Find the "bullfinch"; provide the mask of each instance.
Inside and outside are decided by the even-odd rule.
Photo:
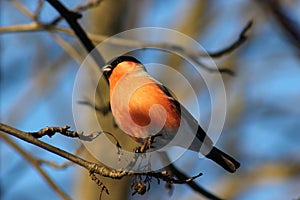
[[[180,134],[180,139],[175,140],[172,145],[184,147],[188,144],[187,148],[193,151],[198,152],[215,162],[231,173],[235,172],[240,166],[239,162],[230,156],[214,146],[212,141],[206,133],[201,127],[196,119],[189,113],[187,109],[178,102],[171,94],[167,88],[148,74],[143,64],[135,58],[130,56],[120,56],[107,65],[103,67],[103,73],[109,81],[110,93],[110,104],[112,112],[117,124],[123,131],[129,135],[136,141],[142,143],[150,136],[156,136],[151,147],[157,149],[161,148],[169,143],[175,138],[176,134]],[[192,140],[187,144],[185,140]],[[182,131],[177,131],[181,128]]]

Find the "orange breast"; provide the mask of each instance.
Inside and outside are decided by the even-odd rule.
[[[150,122],[155,126],[160,126],[163,122],[163,128],[171,129],[174,128],[178,128],[180,124],[180,111],[178,111],[176,107],[173,103],[163,91],[154,83],[148,84],[140,88],[131,96],[129,104],[129,112],[132,119],[135,123],[141,126],[147,126]],[[152,130],[147,130],[150,132]]]

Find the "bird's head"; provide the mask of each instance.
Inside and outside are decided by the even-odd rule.
[[[131,56],[120,56],[113,60],[110,64],[106,65],[102,68],[103,72],[103,73],[108,79],[109,80],[114,77],[120,77],[131,70],[137,67],[141,67],[142,65],[140,61],[135,58]]]

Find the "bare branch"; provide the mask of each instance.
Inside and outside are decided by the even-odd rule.
[[[291,178],[299,177],[300,173],[300,163],[295,157],[291,157],[278,161],[270,162],[266,161],[250,168],[237,175],[239,176],[229,177],[224,177],[223,180],[219,180],[215,188],[220,188],[220,193],[225,196],[229,199],[232,199],[238,195],[242,192],[262,182],[263,181],[267,182],[268,181],[277,181],[275,180],[285,181]]]
[[[71,10],[74,12],[80,12],[85,11],[89,9],[94,8],[100,5],[100,3],[104,0],[96,0],[88,2],[86,4],[82,5],[80,5],[76,7],[73,9]],[[59,16],[53,20],[52,19],[52,23],[51,21],[50,24],[55,25],[60,22],[63,18],[62,16]]]
[[[92,52],[93,51],[95,47],[83,29],[80,25],[77,20],[81,18],[81,14],[68,10],[64,5],[57,0],[47,0],[60,14],[67,22],[74,31],[77,37],[78,37],[82,44],[86,49],[88,53]],[[97,64],[99,68],[105,64],[105,62],[101,54],[95,48],[95,51],[91,54],[94,60]]]
[[[289,13],[283,9],[282,5],[281,5],[280,1],[276,0],[265,0],[260,2],[260,3],[264,3],[270,10],[273,15],[277,21],[282,30],[286,33],[291,44],[300,49],[300,30],[299,26],[300,24],[296,20],[291,17],[291,13]]]
[[[103,191],[105,191],[107,195],[108,193],[109,195],[109,191],[106,187],[97,177],[94,173],[90,173],[90,176],[93,181],[101,188],[100,196],[101,196]]]
[[[39,20],[39,16],[42,10],[44,4],[44,0],[38,0],[37,6],[34,13],[34,20],[37,21]]]
[[[144,50],[150,49],[155,50],[161,51],[176,52],[185,55],[185,57],[189,58],[198,65],[202,67],[210,72],[218,72],[234,76],[234,72],[232,70],[225,68],[219,68],[217,69],[209,67],[200,61],[200,58],[210,56],[216,58],[220,57],[229,53],[230,53],[242,45],[247,39],[247,33],[253,24],[251,20],[243,29],[239,36],[238,40],[231,44],[230,46],[223,49],[215,52],[207,53],[202,51],[185,48],[177,45],[166,43],[149,42],[143,41],[130,40],[118,38],[114,38],[109,41],[113,44],[130,47],[135,47]],[[55,26],[50,24],[34,23],[29,24],[25,24],[5,27],[0,27],[0,33],[18,32],[33,31],[41,31],[46,30],[57,31],[65,33],[71,35],[75,35],[74,31],[63,27]],[[104,41],[108,37],[103,35],[98,35],[90,33],[87,33],[87,36],[92,40],[97,43]]]
[[[93,109],[94,109],[98,112],[103,113],[101,114],[106,115],[110,112],[111,108],[110,109],[110,104],[106,106],[102,106],[100,107],[92,104],[92,102],[83,100],[80,100],[76,102],[83,105],[86,105],[92,108]]]
[[[136,173],[121,171],[104,167],[86,160],[36,139],[47,135],[50,137],[56,133],[60,133],[69,137],[78,137],[78,133],[73,131],[68,131],[69,127],[47,127],[37,132],[31,133],[29,134],[0,123],[0,130],[33,144],[67,159],[85,168],[90,172],[91,176],[98,174],[102,176],[108,177],[116,179],[120,179],[125,176],[140,175],[149,176],[163,180],[169,183],[179,183],[177,184],[188,183],[193,188],[200,188],[193,180],[202,174],[189,178],[184,174],[177,172],[177,176],[180,180],[176,180],[165,171],[159,172]],[[19,3],[16,3],[16,7],[36,22],[28,24],[17,25],[8,27],[0,27],[0,32],[33,31],[40,31],[45,30],[58,31],[77,36],[89,52],[93,50],[94,46],[91,42],[88,37],[92,38],[95,41],[103,41],[107,37],[99,35],[86,34],[77,22],[81,15],[75,12],[90,8],[88,5],[95,5],[102,1],[94,1],[80,7],[75,8],[73,11],[68,10],[56,0],[48,0],[60,13],[64,17],[59,17],[49,24],[44,24],[38,21],[38,16],[43,4],[40,3],[34,14]],[[212,72],[216,70],[208,68],[197,59],[207,56],[207,53],[196,50],[186,49],[172,44],[162,43],[154,43],[134,41],[119,39],[111,41],[121,45],[140,47],[142,49],[149,49],[149,47],[153,49],[160,50],[164,48],[170,49],[172,51],[183,53],[192,59],[201,66]],[[243,30],[240,35],[238,40],[228,47],[219,51],[209,54],[213,57],[219,57],[233,51],[241,45],[247,38],[246,33],[250,28],[253,22],[250,22]],[[63,18],[65,18],[73,30],[61,27],[53,26]],[[54,37],[58,42],[68,53],[72,54],[70,50],[71,45],[65,45],[64,40],[58,40],[62,38],[55,36]],[[48,162],[50,161],[39,160],[39,164],[44,163],[58,167],[62,167],[59,165]],[[232,70],[222,69],[218,69],[222,73],[227,73],[232,74]],[[101,188],[108,193],[108,191],[105,187]],[[63,164],[65,167],[67,164]],[[193,187],[192,185],[197,185]]]
[[[82,55],[77,52],[70,44],[63,39],[57,34],[53,32],[51,32],[51,35],[56,41],[68,54],[74,58],[74,60],[77,60],[77,62],[82,63],[84,59]]]
[[[23,4],[16,0],[11,0],[12,5],[14,6],[24,14],[30,18],[34,20],[35,18],[35,14],[33,13],[23,5]]]
[[[23,32],[27,32],[38,31],[42,31],[46,30],[44,26],[41,24],[34,22],[26,24],[11,25],[11,26],[0,27],[0,33],[6,33]]]
[[[138,173],[132,172],[113,169],[104,166],[100,166],[99,164],[91,162],[53,146],[46,143],[35,138],[33,135],[35,135],[38,137],[45,135],[53,136],[54,132],[58,132],[66,136],[74,137],[73,136],[77,137],[77,132],[71,132],[73,131],[68,132],[68,127],[64,127],[60,128],[56,127],[45,128],[38,132],[28,133],[19,130],[7,125],[0,123],[0,131],[11,135],[41,148],[55,154],[83,167],[88,170],[90,174],[98,174],[104,177],[108,177],[114,179],[120,179],[126,176],[133,176],[135,175],[152,177],[155,178],[160,179],[166,182],[174,184],[182,184],[187,183],[197,178],[203,174],[200,173],[195,176],[183,180],[177,179],[172,178],[167,172],[168,171],[154,172],[154,171]]]
[[[58,164],[54,162],[47,160],[41,159],[36,160],[38,161],[40,165],[47,165],[57,169],[64,169],[68,167],[74,163],[71,162],[65,162],[61,164]]]
[[[79,134],[75,131],[71,131],[67,130],[71,127],[67,126],[63,126],[65,127],[48,127],[44,128],[37,132],[29,132],[29,134],[36,138],[40,138],[46,135],[50,137],[52,137],[55,133],[59,133],[65,136],[70,137],[74,137],[79,138]]]
[[[218,197],[205,189],[197,184],[195,181],[190,181],[186,183],[194,190],[206,197],[212,200],[220,200],[222,199]],[[175,167],[173,164],[170,164],[169,166],[172,173],[179,179],[186,179],[189,177],[186,175]]]
[[[61,164],[56,163],[48,160],[41,159],[37,159],[38,162],[42,165],[42,164],[50,166],[57,169],[64,169],[74,164],[75,163],[73,163],[69,161],[65,162]],[[83,150],[84,150],[84,146],[83,145],[79,145],[81,146],[75,151],[74,155],[80,155]]]
[[[239,37],[236,41],[226,48],[223,49],[215,52],[208,52],[209,56],[216,58],[216,57],[220,57],[226,54],[231,52],[236,49],[240,46],[247,40],[247,35],[245,34],[249,31],[253,24],[253,22],[252,20],[248,22],[239,35]]]
[[[166,153],[161,153],[162,160],[163,160],[166,162],[171,163],[167,166],[167,170],[170,171],[171,175],[175,176],[179,179],[183,180],[188,178],[188,176],[184,174],[184,173],[179,170],[178,170],[176,166],[172,164],[168,156]],[[214,200],[220,200],[222,199],[208,191],[199,185],[194,181],[193,180],[186,183],[193,189],[193,190],[206,197],[209,199]]]

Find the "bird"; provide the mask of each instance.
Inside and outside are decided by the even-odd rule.
[[[211,139],[185,107],[177,101],[168,89],[161,83],[152,77],[147,71],[144,65],[135,57],[128,55],[121,55],[110,62],[102,68],[103,74],[108,79],[110,94],[110,106],[115,120],[118,126],[127,134],[136,141],[142,144],[149,136],[156,136],[151,147],[155,149],[159,149],[170,143],[175,146],[187,147],[190,150],[201,153],[207,158],[215,162],[229,172],[234,173],[240,167],[240,163],[232,157],[216,147],[214,145]],[[178,136],[177,142],[169,142]]]

